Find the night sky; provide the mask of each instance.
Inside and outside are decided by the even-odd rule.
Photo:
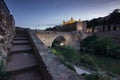
[[[102,17],[107,15],[113,11],[115,9],[120,8],[120,0],[5,0],[5,1],[7,5],[14,17],[16,22],[16,25],[19,26],[26,27],[35,28],[36,25],[37,27],[38,28],[43,29],[43,28],[52,26],[60,24],[63,20],[67,21],[68,20],[72,17],[76,20],[80,19],[83,20],[89,20],[93,18]]]

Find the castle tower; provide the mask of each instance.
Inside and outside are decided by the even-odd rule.
[[[71,20],[73,20],[73,17],[71,17]]]
[[[65,23],[64,19],[62,25],[65,25],[66,21]]]

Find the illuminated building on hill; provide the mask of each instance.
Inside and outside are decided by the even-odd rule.
[[[58,30],[63,31],[67,31],[68,32],[73,31],[86,32],[86,25],[87,27],[86,22],[83,22],[79,19],[78,21],[73,19],[72,17],[70,20],[66,22],[64,20],[63,22],[60,29]]]
[[[72,18],[68,21],[67,22],[63,21],[62,25],[72,24],[73,23],[77,22],[81,22],[80,18],[79,21],[75,20],[71,17]]]

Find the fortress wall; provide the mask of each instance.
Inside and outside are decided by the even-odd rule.
[[[13,17],[10,13],[10,12],[5,3],[4,0],[0,0],[0,61],[3,60],[5,65],[6,61],[6,60],[8,52],[11,47],[11,43],[15,33],[15,21]]]

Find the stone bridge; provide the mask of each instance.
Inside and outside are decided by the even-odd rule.
[[[1,74],[5,74],[4,75],[0,75],[0,80],[6,79],[9,80],[84,80],[84,78],[73,71],[64,66],[59,60],[58,57],[53,54],[50,49],[46,47],[36,35],[29,29],[15,27],[15,22],[13,17],[10,13],[10,12],[5,3],[4,0],[0,0],[0,70]]]
[[[46,46],[51,47],[53,44],[55,40],[62,38],[65,40],[64,45],[67,45],[72,47],[77,50],[80,50],[80,41],[84,39],[84,38],[88,36],[89,35],[85,33],[73,32],[62,32],[48,31],[35,31],[35,32],[37,36]]]

